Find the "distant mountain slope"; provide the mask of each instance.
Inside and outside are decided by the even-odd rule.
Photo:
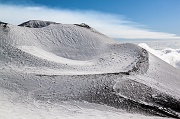
[[[0,78],[0,89],[12,91],[19,94],[21,100],[25,100],[26,98],[38,101],[42,101],[43,104],[47,102],[50,103],[55,104],[61,101],[67,101],[71,100],[82,101],[86,101],[97,104],[103,104],[130,112],[140,113],[146,115],[152,115],[168,117],[180,118],[180,71],[174,68],[160,59],[149,53],[144,49],[136,45],[128,43],[120,44],[116,42],[85,24],[76,25],[66,24],[58,24],[53,22],[39,21],[27,21],[19,26],[7,24],[7,27],[0,26]]]

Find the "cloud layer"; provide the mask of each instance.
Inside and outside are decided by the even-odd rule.
[[[55,9],[44,7],[32,7],[22,6],[4,5],[0,5],[0,20],[6,22],[13,24],[19,24],[28,20],[44,20],[53,21],[65,24],[84,23],[85,23],[91,26],[101,32],[113,38],[121,38],[136,39],[140,38],[157,39],[180,39],[180,37],[175,34],[160,32],[155,32],[144,28],[140,28],[143,26],[130,21],[125,20],[122,16],[117,15],[113,14],[109,14],[92,11],[80,11],[76,10],[76,11],[61,9]]]
[[[161,50],[157,50],[150,48],[147,44],[143,43],[140,43],[139,46],[145,49],[161,59],[175,67],[180,69],[180,49],[164,48],[166,49]]]

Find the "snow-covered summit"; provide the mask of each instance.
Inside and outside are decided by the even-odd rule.
[[[40,28],[45,27],[51,24],[59,24],[59,23],[48,21],[34,20],[30,20],[28,21],[23,23],[17,26],[20,26],[32,28]]]
[[[3,22],[0,21],[0,26],[3,26],[5,28],[7,25],[7,23]]]
[[[80,23],[82,24],[74,24],[81,27],[84,27],[88,29],[90,29],[92,28],[88,25],[84,23]]]
[[[0,100],[1,105],[0,110],[6,109],[6,104],[10,105],[15,111],[18,106],[15,104],[21,104],[21,107],[26,107],[25,102],[36,107],[32,102],[39,101],[48,110],[52,109],[52,105],[57,104],[57,105],[62,101],[68,101],[72,100],[79,101],[82,103],[87,102],[97,104],[104,104],[111,107],[117,108],[122,115],[122,109],[128,112],[134,112],[146,115],[152,115],[170,117],[180,118],[179,111],[180,113],[180,71],[176,69],[140,47],[136,45],[128,43],[121,44],[102,34],[85,24],[59,24],[52,22],[50,22],[32,20],[19,26],[9,24],[5,27],[0,25],[0,89],[0,93],[3,97],[3,100]],[[18,114],[22,113],[17,111],[14,118],[20,118]],[[6,98],[12,93],[16,93],[17,96],[12,95],[12,98]],[[56,110],[58,114],[61,114],[62,110]],[[22,108],[26,111],[33,110]],[[9,119],[8,115],[2,115]],[[45,111],[43,114],[50,114]],[[6,99],[6,103],[2,102]],[[76,107],[82,106],[81,104]]]

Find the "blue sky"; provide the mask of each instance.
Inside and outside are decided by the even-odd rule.
[[[180,14],[179,16],[180,10],[180,0],[0,0],[0,4],[5,5],[12,6],[31,7],[42,8],[45,10],[51,11],[51,10],[68,12],[69,14],[69,10],[73,15],[73,11],[76,14],[81,13],[80,17],[81,16],[86,15],[92,15],[93,17],[87,20],[84,20],[84,22],[90,23],[91,19],[93,19],[94,18],[93,13],[94,11],[96,14],[96,18],[95,19],[100,19],[101,17],[98,18],[97,15],[102,16],[102,20],[110,19],[110,20],[106,22],[110,22],[114,21],[119,23],[117,23],[118,26],[120,21],[120,23],[129,27],[138,28],[134,30],[143,30],[151,32],[155,32],[166,33],[170,35],[175,37],[179,37],[180,35]],[[117,38],[119,36],[112,35],[112,37],[116,37]],[[29,19],[33,19],[33,17],[29,16]],[[59,21],[56,18],[55,21]],[[75,20],[76,23],[79,20]],[[70,23],[73,22],[72,20]],[[14,23],[14,21],[11,22]],[[110,26],[112,25],[111,23]],[[114,29],[117,30],[119,29]]]

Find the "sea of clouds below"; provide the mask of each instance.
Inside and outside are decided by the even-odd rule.
[[[180,69],[180,49],[167,48],[159,49],[154,49],[149,46],[145,43],[139,43],[138,45],[143,48],[145,49],[156,56],[168,63],[177,68]]]

